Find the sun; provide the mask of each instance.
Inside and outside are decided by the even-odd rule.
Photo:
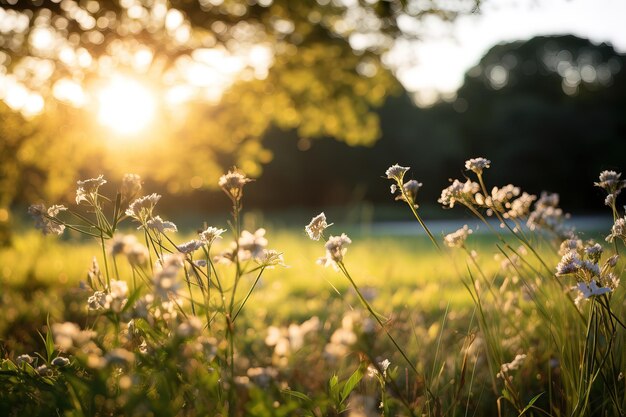
[[[148,127],[155,117],[156,111],[156,96],[149,88],[140,82],[131,78],[120,76],[115,76],[97,93],[98,109],[98,121],[103,125],[110,128],[119,134],[126,135],[136,134]]]

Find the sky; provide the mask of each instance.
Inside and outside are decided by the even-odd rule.
[[[539,35],[549,35],[572,34],[590,39],[594,43],[608,42],[620,53],[626,53],[626,0],[489,0],[483,5],[480,14],[462,17],[452,25],[444,27],[433,22],[428,38],[424,38],[419,42],[400,44],[392,55],[412,57],[412,64],[397,69],[397,75],[407,90],[414,93],[416,102],[422,105],[432,104],[439,95],[450,96],[461,86],[465,72],[478,63],[480,59],[490,48],[498,43],[529,39]]]

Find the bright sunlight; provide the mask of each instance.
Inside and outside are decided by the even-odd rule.
[[[146,86],[135,80],[121,76],[117,76],[110,81],[97,95],[99,104],[98,117],[99,122],[120,134],[128,135],[135,134],[148,126],[155,116],[156,110],[156,97]]]

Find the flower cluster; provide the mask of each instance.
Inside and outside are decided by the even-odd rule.
[[[408,167],[403,167],[396,164],[386,170],[385,174],[387,179],[395,180],[395,183],[391,185],[391,194],[397,194],[395,200],[404,201],[416,208],[419,206],[415,202],[419,190],[423,184],[415,180],[410,180],[404,183],[404,177],[406,173],[410,168]]]
[[[89,297],[87,302],[89,310],[110,310],[117,313],[121,312],[128,300],[128,286],[125,281],[115,280],[110,280],[110,287],[105,291],[96,291],[93,295]]]
[[[271,326],[268,328],[267,335],[265,339],[265,344],[270,347],[273,347],[273,352],[272,361],[276,366],[285,367],[288,365],[288,360],[291,355],[301,349],[304,345],[305,337],[309,334],[318,331],[320,327],[320,319],[315,316],[298,325],[293,323],[286,327],[281,327]]]
[[[323,212],[312,218],[309,224],[305,226],[305,230],[309,237],[311,239],[316,241],[323,237],[323,233],[325,229],[333,224],[327,224],[326,216]]]
[[[343,257],[347,251],[347,245],[353,242],[351,240],[344,232],[339,236],[330,236],[328,240],[325,245],[326,255],[318,260],[318,264],[325,266],[325,267],[330,266],[337,268],[337,264],[343,261]]]
[[[78,187],[76,191],[76,204],[80,204],[83,200],[90,204],[94,205],[96,201],[98,193],[99,187],[103,185],[108,182],[103,178],[103,174],[95,178],[85,180],[81,180],[77,181]]]
[[[558,207],[559,201],[559,195],[555,193],[550,193],[542,192],[541,196],[535,204],[534,209],[529,215],[527,222],[527,226],[531,231],[538,230],[544,230],[549,231],[562,238],[567,238],[572,234],[572,230],[564,224],[569,215],[563,213],[562,209]]]
[[[482,157],[477,157],[479,158],[474,158],[470,159],[465,162],[465,166],[466,170],[470,170],[478,175],[482,175],[483,170],[490,167],[491,161],[487,159]]]
[[[622,241],[626,242],[626,216],[616,219],[611,229],[611,233],[606,237],[606,241],[613,242],[617,238],[621,239]]]
[[[222,175],[219,179],[218,184],[226,194],[230,197],[233,202],[239,202],[243,196],[243,187],[252,180],[248,178],[241,172],[236,169],[231,170],[233,171],[228,170],[227,174]]]
[[[620,193],[622,189],[626,188],[626,180],[620,180],[621,174],[614,171],[605,170],[599,174],[599,182],[594,183],[594,185],[604,189],[607,193],[607,196],[604,203],[608,206],[614,207],[617,196]]]
[[[131,203],[125,212],[129,216],[134,219],[140,222],[142,225],[147,224],[148,220],[152,219],[153,213],[154,208],[160,199],[161,195],[154,193],[149,195],[138,198]]]
[[[127,258],[131,266],[143,266],[148,262],[149,256],[148,249],[142,244],[138,242],[137,238],[133,235],[114,235],[109,245],[109,252],[112,256],[125,255]]]
[[[473,231],[465,224],[463,227],[454,232],[449,234],[444,237],[444,244],[451,248],[461,248],[465,246],[465,242],[468,237]]]
[[[465,183],[455,179],[450,186],[442,190],[440,198],[437,201],[445,207],[453,208],[456,203],[459,203],[469,207],[476,203],[475,194],[479,192],[480,188],[479,184],[468,179]]]
[[[54,205],[48,208],[45,207],[45,204],[37,204],[31,205],[28,210],[29,214],[35,219],[35,228],[41,230],[44,235],[52,234],[61,235],[65,229],[65,225],[55,217],[62,211],[68,210],[64,205]]]
[[[617,263],[617,255],[611,256],[602,264],[600,264],[603,252],[603,248],[600,244],[590,241],[585,244],[579,239],[573,238],[562,242],[559,252],[562,257],[556,268],[556,276],[573,275],[576,279],[578,284],[574,288],[578,290],[579,294],[577,300],[577,304],[583,299],[587,299],[591,297],[608,293],[616,289],[619,284],[619,279],[613,270]]]

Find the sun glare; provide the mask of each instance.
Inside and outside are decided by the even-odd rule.
[[[139,82],[129,78],[121,77],[114,77],[98,94],[98,102],[99,106],[98,115],[99,122],[120,134],[129,135],[137,133],[144,129],[153,121],[156,111],[156,97],[147,87]]]

